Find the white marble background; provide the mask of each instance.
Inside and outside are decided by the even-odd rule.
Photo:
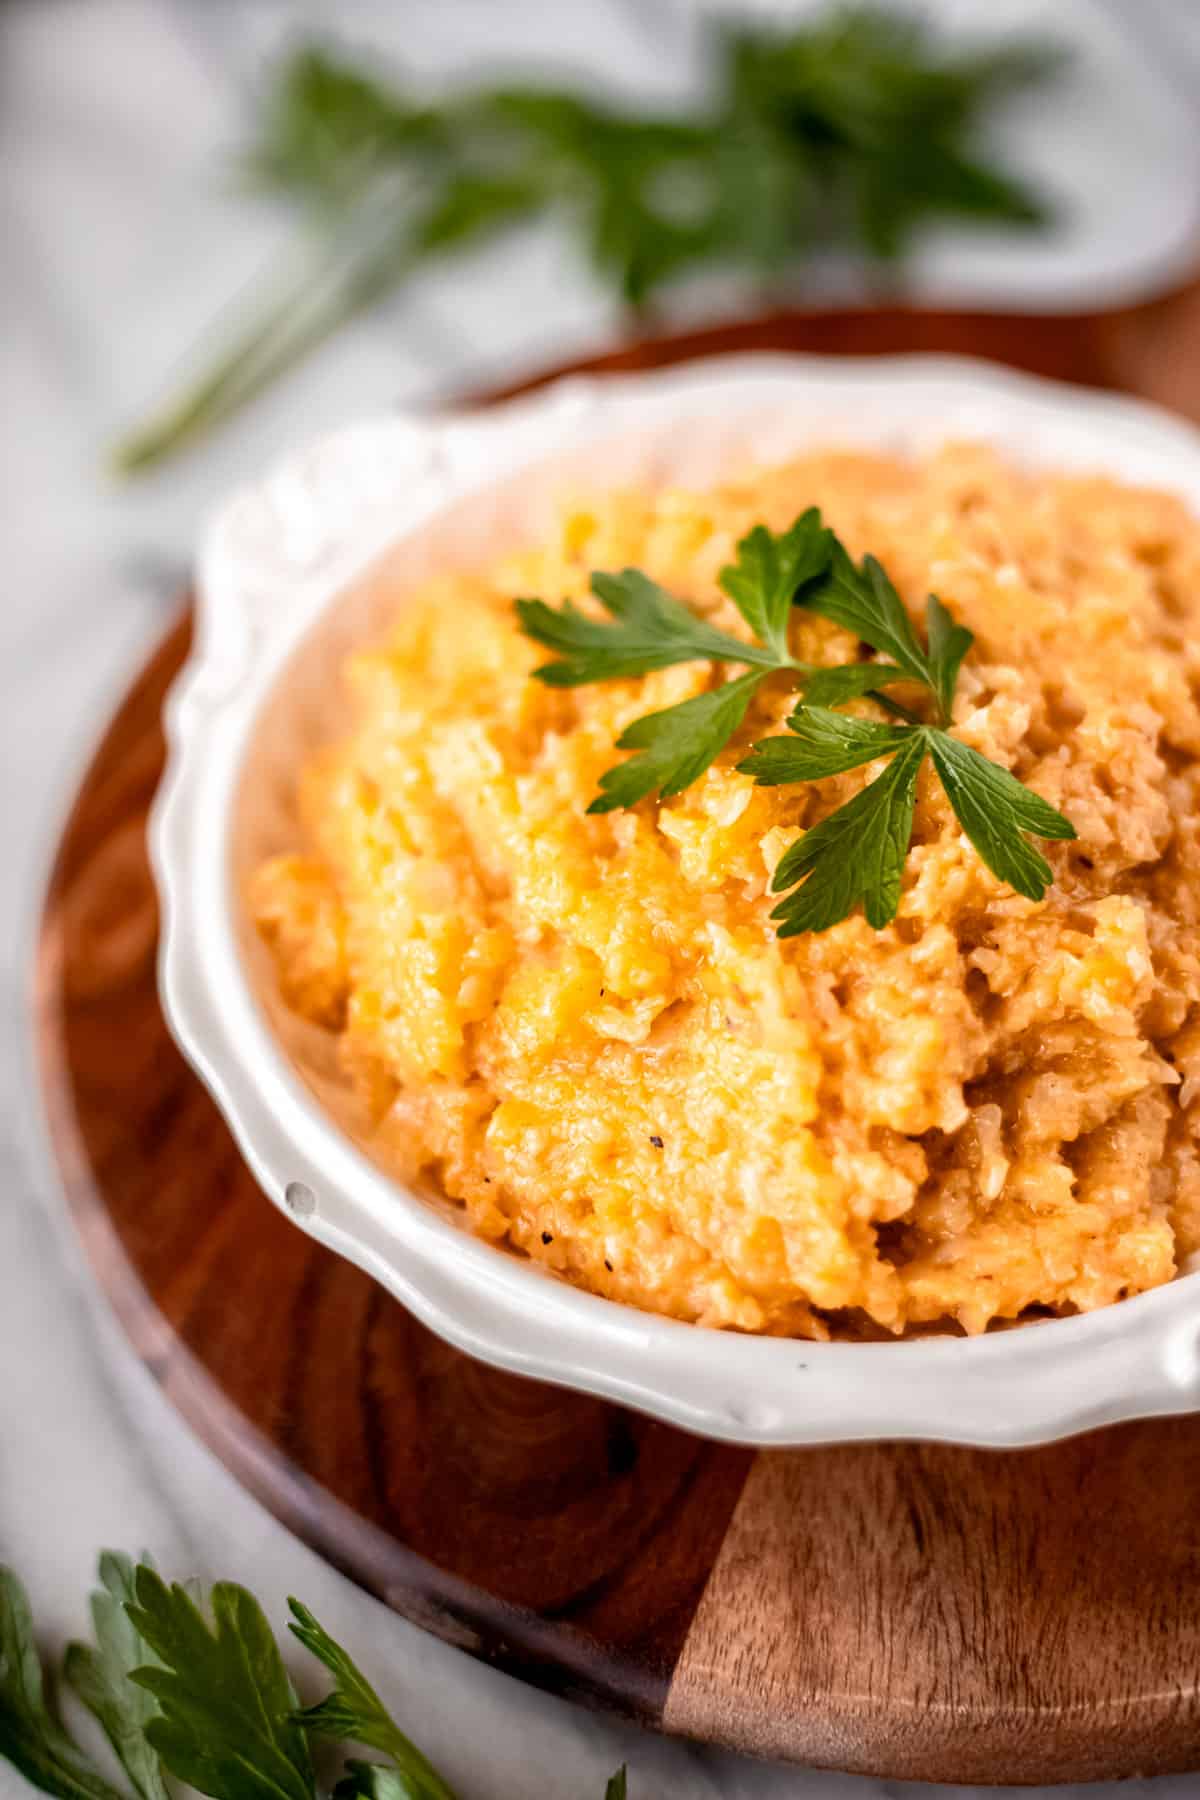
[[[635,1800],[874,1799],[919,1791],[898,1784],[769,1767],[624,1730],[532,1691],[419,1634],[342,1579],[268,1517],[187,1434],[93,1298],[39,1155],[24,1044],[29,930],[46,853],[74,772],[122,680],[168,619],[201,515],[217,494],[298,437],[380,403],[420,401],[602,341],[614,326],[610,306],[553,231],[530,231],[519,255],[488,251],[423,280],[351,332],[217,444],[149,481],[123,489],[105,483],[100,454],[116,428],[178,370],[180,354],[254,278],[284,234],[276,212],[236,194],[220,177],[243,133],[265,56],[308,29],[385,49],[433,77],[498,57],[548,58],[643,91],[676,91],[697,79],[700,0],[422,0],[294,4],[272,0],[9,0],[0,9],[0,494],[6,580],[0,611],[0,975],[7,1020],[0,1034],[0,1555],[23,1572],[50,1648],[80,1629],[97,1546],[150,1547],[169,1571],[248,1580],[276,1620],[293,1590],[352,1648],[464,1800],[599,1800],[607,1773],[628,1758]],[[1052,104],[1023,105],[1000,133],[1010,155],[1045,180],[1062,201],[1063,227],[1038,244],[939,238],[914,266],[917,293],[1063,306],[1143,291],[1171,278],[1200,244],[1200,7],[1187,0],[944,0],[936,8],[966,30],[1032,24],[1077,43],[1074,71]],[[1196,1778],[1126,1786],[1160,1800],[1198,1792]],[[2,1800],[22,1785],[0,1764]],[[722,298],[710,289],[685,303],[694,311]],[[826,270],[826,291],[842,291],[843,273]]]

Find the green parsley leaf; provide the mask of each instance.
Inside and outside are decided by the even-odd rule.
[[[146,1726],[146,1736],[170,1772],[216,1800],[312,1800],[315,1783],[305,1735],[293,1716],[298,1703],[274,1636],[256,1599],[245,1589],[233,1583],[217,1583],[210,1592],[211,1624],[182,1585],[168,1586],[144,1563],[135,1570],[135,1603],[127,1608],[131,1623],[161,1663],[136,1670],[131,1678],[157,1699],[162,1714]]]
[[[1025,832],[1051,840],[1073,840],[1076,830],[1059,811],[1019,782],[1010,772],[942,731],[928,733],[930,753],[954,812],[975,849],[992,873],[1028,899],[1041,900],[1054,879],[1051,867],[1029,842]]]
[[[760,785],[776,785],[817,780],[859,767],[902,749],[911,737],[911,728],[868,721],[804,703],[787,721],[791,736],[762,739],[738,766],[739,770],[753,776]]]
[[[521,157],[546,174],[546,193],[563,199],[573,222],[578,224],[595,270],[609,279],[632,307],[642,307],[651,293],[687,264],[701,262],[721,243],[715,212],[711,129],[701,121],[637,115],[560,90],[512,89],[478,97],[478,114],[515,134]]]
[[[746,266],[766,282],[777,282],[791,259],[812,249],[823,233],[821,181],[810,154],[791,143],[767,121],[748,110],[739,110],[738,116],[713,133],[706,164],[713,184],[713,236],[727,261]]]
[[[743,32],[732,38],[725,61],[731,89],[728,107],[738,123],[747,118],[770,139],[774,150],[817,179],[818,222],[814,232],[812,200],[793,225],[793,247],[802,249],[809,237],[835,235],[861,243],[878,259],[896,258],[922,224],[940,215],[965,215],[989,222],[1035,222],[1043,213],[1029,189],[969,154],[969,134],[981,110],[1015,87],[1044,80],[1062,63],[1047,45],[1019,44],[1009,50],[956,53],[943,47],[921,18],[871,6],[832,9],[791,31]]]
[[[127,1615],[127,1605],[134,1602],[134,1564],[127,1555],[104,1551],[99,1558],[100,1589],[91,1595],[91,1611],[96,1644],[73,1642],[68,1647],[64,1662],[64,1677],[99,1722],[142,1800],[168,1800],[159,1759],[146,1737],[146,1728],[160,1711],[152,1695],[130,1679],[134,1670],[153,1662],[152,1654]]]
[[[419,221],[413,235],[413,253],[421,255],[477,239],[516,222],[533,211],[544,199],[543,187],[534,174],[509,176],[466,170],[446,181]]]
[[[944,726],[951,723],[953,701],[962,661],[974,642],[973,633],[964,626],[956,624],[936,595],[929,594],[926,606],[926,627],[928,643],[928,660],[933,688],[938,700],[940,719]]]
[[[311,1612],[293,1597],[288,1603],[294,1619],[289,1628],[296,1638],[331,1671],[335,1679],[334,1689],[321,1703],[294,1714],[296,1722],[309,1734],[336,1739],[350,1739],[391,1755],[396,1766],[393,1770],[366,1763],[348,1763],[349,1774],[335,1792],[362,1795],[380,1800],[456,1800],[453,1794],[421,1752],[397,1726],[374,1689],[343,1648],[330,1637]]]
[[[941,215],[993,223],[1008,222],[1034,228],[1047,222],[1047,211],[1029,187],[949,146],[931,142],[911,144],[883,155],[868,153],[847,157],[856,225],[871,253],[885,261],[901,256],[905,244],[925,218]]]
[[[1066,818],[1007,771],[935,726],[876,723],[804,704],[787,720],[792,736],[762,740],[738,766],[763,786],[822,779],[891,756],[887,771],[793,844],[778,863],[771,887],[779,893],[809,875],[803,886],[773,911],[783,937],[825,928],[845,917],[861,899],[870,924],[886,924],[896,914],[903,861],[911,833],[916,777],[928,752],[959,821],[987,867],[1000,879],[1030,899],[1042,899],[1054,872],[1024,834],[1065,841],[1077,835]]]
[[[780,938],[823,930],[845,918],[861,901],[869,924],[878,930],[894,919],[899,903],[904,863],[911,837],[917,778],[926,750],[924,731],[911,730],[883,773],[852,799],[802,835],[780,859],[771,886],[778,893],[802,880],[804,884],[772,910]]]
[[[0,1757],[6,1758],[32,1784],[61,1800],[126,1800],[125,1796],[102,1776],[62,1726],[47,1701],[28,1599],[14,1571],[0,1564]]]
[[[777,534],[758,524],[738,542],[736,562],[721,569],[717,584],[731,598],[754,633],[782,665],[788,661],[788,623],[797,589],[827,572],[833,551],[833,534],[823,526],[820,511],[814,507],[801,514],[787,531]]]
[[[695,781],[709,766],[743,722],[749,702],[764,673],[755,671],[678,704],[638,718],[618,737],[617,748],[637,750],[641,753],[605,772],[600,779],[601,792],[588,808],[588,813],[606,813],[617,808],[632,806],[656,790],[663,799],[678,793]]]
[[[448,149],[451,140],[447,120],[434,108],[414,106],[384,84],[326,50],[310,45],[301,48],[282,64],[264,100],[257,140],[241,163],[251,186],[298,195],[324,213],[342,207],[361,193],[365,181],[385,160],[393,162]]]
[[[561,660],[550,662],[533,671],[536,677],[549,685],[568,687],[600,680],[637,676],[679,663],[699,659],[725,660],[774,667],[775,659],[768,651],[715,629],[639,570],[627,569],[618,574],[595,572],[590,579],[591,590],[612,616],[612,623],[585,615],[568,600],[557,610],[538,599],[517,599],[516,608],[524,634],[561,654]]]
[[[911,680],[906,672],[893,664],[872,662],[821,667],[806,675],[802,684],[805,703],[815,706],[832,707],[869,695],[878,697],[874,691],[887,685]]]
[[[838,704],[892,682],[909,680],[928,688],[938,700],[939,722],[948,725],[961,662],[975,639],[967,628],[956,623],[935,595],[928,596],[926,611],[928,650],[922,649],[900,596],[877,559],[868,555],[857,568],[839,541],[835,540],[827,578],[813,581],[796,597],[799,603],[851,631],[877,651],[895,659],[890,665],[853,665],[816,673],[806,684],[806,698],[817,704]],[[867,673],[873,666],[878,673],[874,682]]]
[[[876,558],[867,555],[858,568],[839,542],[834,549],[827,578],[812,585],[800,597],[799,603],[845,628],[878,651],[891,658],[907,678],[929,687],[935,686],[928,660],[918,641],[903,602]]]
[[[196,1583],[166,1587],[149,1564],[107,1551],[100,1558],[101,1589],[92,1597],[98,1646],[73,1645],[70,1653],[76,1690],[101,1722],[143,1800],[168,1800],[158,1761],[144,1758],[132,1740],[146,1736],[161,1747],[169,1771],[220,1800],[316,1800],[305,1734],[368,1743],[393,1759],[385,1765],[350,1759],[333,1791],[335,1800],[456,1800],[453,1792],[390,1717],[378,1695],[349,1656],[298,1601],[290,1601],[295,1637],[333,1673],[336,1686],[323,1703],[299,1712],[276,1643],[258,1604],[245,1590],[223,1582],[211,1590],[212,1623],[200,1608]],[[61,1800],[129,1800],[102,1776],[62,1726],[46,1698],[27,1597],[14,1572],[0,1566],[0,1752],[27,1780]],[[605,1800],[626,1800],[624,1767],[608,1781]],[[133,1672],[135,1659],[154,1659]]]

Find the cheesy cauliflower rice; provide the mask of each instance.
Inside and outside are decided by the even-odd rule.
[[[300,843],[256,872],[249,900],[289,1005],[327,1028],[370,1106],[380,1155],[404,1177],[433,1179],[483,1237],[508,1243],[585,1289],[709,1326],[810,1337],[891,1333],[953,1322],[970,1333],[1030,1313],[1086,1311],[1168,1280],[1200,1242],[1200,529],[1177,499],[1104,480],[1022,473],[979,446],[952,445],[924,463],[833,451],[747,475],[712,492],[616,493],[567,511],[551,542],[470,578],[444,578],[398,606],[391,639],[348,660],[355,725],[302,773]],[[737,738],[709,772],[677,798],[599,817],[585,812],[630,720],[698,693],[714,679],[704,663],[567,691],[529,679],[544,654],[516,628],[514,596],[586,599],[589,572],[637,565],[733,634],[747,629],[715,578],[754,522],[781,529],[814,503],[849,546],[881,559],[916,618],[931,588],[977,636],[959,683],[955,731],[1068,814],[1079,841],[1044,846],[1057,880],[1040,904],[1013,895],[979,861],[926,765],[897,921],[879,932],[856,915],[821,935],[776,939],[767,884],[782,850],[879,770],[862,770],[806,786],[760,788],[733,767],[751,740],[781,729],[792,700],[786,682],[768,681]],[[812,661],[846,661],[857,649],[845,631],[796,609],[793,653]]]

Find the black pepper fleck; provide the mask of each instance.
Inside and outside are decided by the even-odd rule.
[[[541,1240],[544,1245],[550,1245],[553,1241],[553,1234],[546,1231],[541,1232]]]
[[[661,1151],[664,1147],[664,1141],[662,1137],[655,1134],[651,1134],[649,1140],[652,1146]]]
[[[604,1266],[609,1272],[613,1272],[613,1266],[611,1262],[606,1257]]]

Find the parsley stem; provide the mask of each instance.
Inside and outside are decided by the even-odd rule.
[[[112,449],[110,463],[115,472],[125,475],[148,470],[205,433],[255,392],[254,364],[280,332],[285,330],[305,291],[305,281],[289,283],[284,296],[268,308],[239,336],[203,379],[151,417]]]
[[[285,282],[281,293],[252,322],[210,372],[192,388],[114,448],[111,461],[115,472],[124,475],[146,471],[199,439],[252,400],[351,319],[383,296],[415,258],[408,220],[398,229],[393,225],[347,260],[346,233],[331,234],[321,245],[319,253]],[[362,224],[356,220],[355,239],[364,235]]]

